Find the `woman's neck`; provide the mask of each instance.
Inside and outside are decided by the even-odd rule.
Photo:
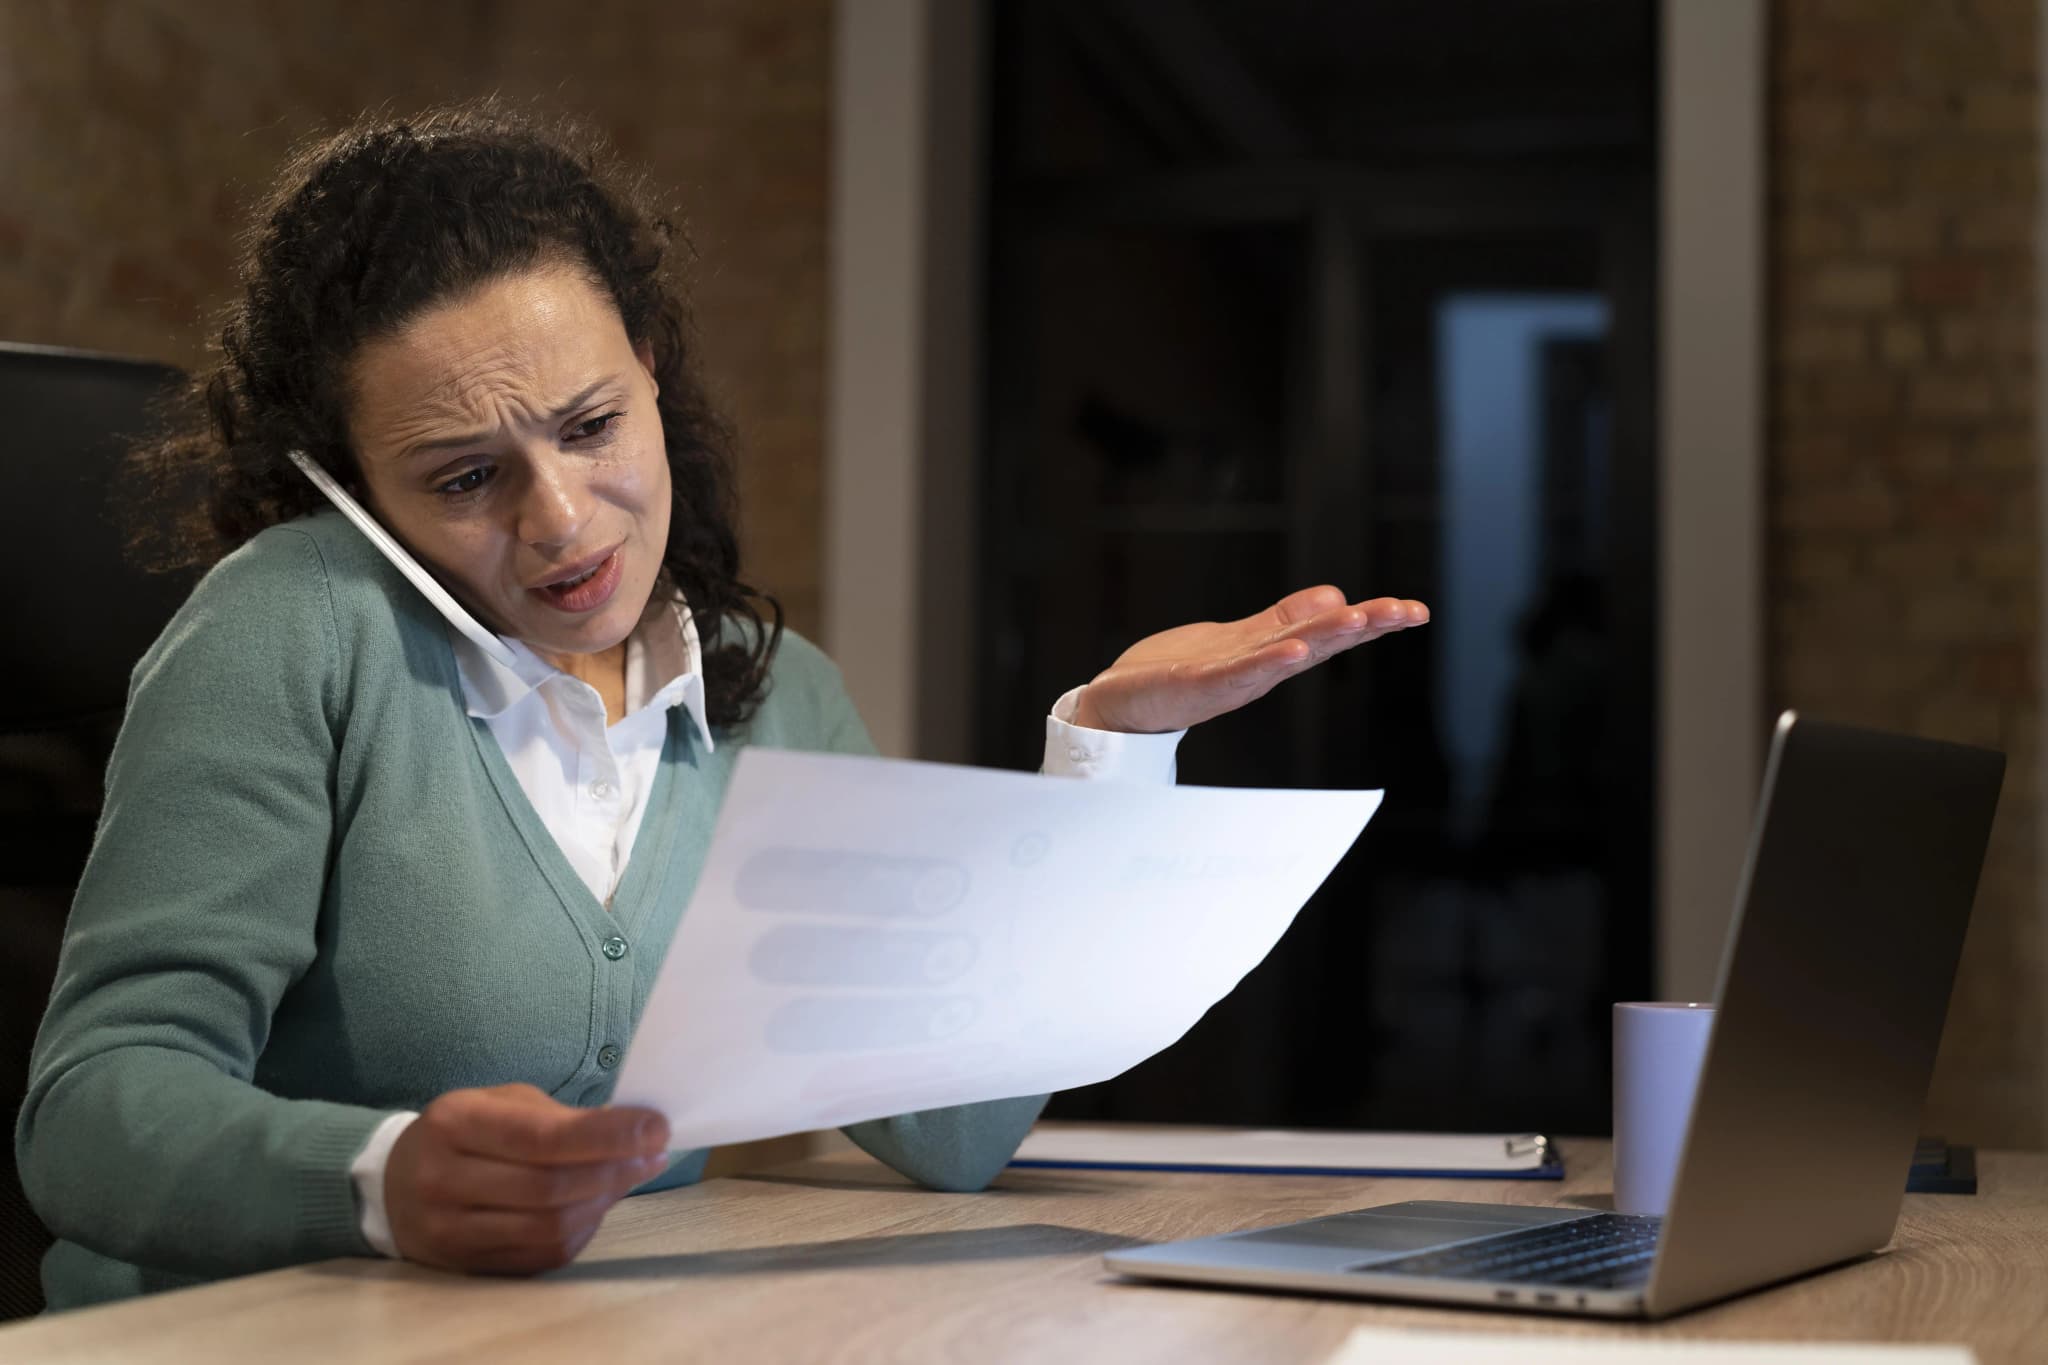
[[[626,643],[622,642],[610,649],[592,654],[556,654],[535,650],[537,655],[561,671],[586,683],[596,690],[605,709],[607,724],[615,723],[623,717],[625,709]]]

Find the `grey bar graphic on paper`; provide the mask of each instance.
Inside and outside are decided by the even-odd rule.
[[[977,942],[967,935],[926,930],[904,930],[790,924],[778,926],[761,937],[749,954],[749,967],[755,978],[770,983],[807,986],[902,987],[937,986],[952,980],[971,966],[977,954]]]
[[[749,909],[853,915],[868,918],[928,918],[950,910],[963,900],[971,880],[964,866],[946,860],[894,857],[830,850],[777,847],[754,853],[741,866],[735,879],[735,896]]]
[[[804,997],[787,1002],[771,1015],[765,1031],[766,1041],[775,1051],[797,1053],[868,1050],[926,1044],[955,1035],[971,1025],[980,1012],[977,999],[966,995],[867,998],[846,996]]]

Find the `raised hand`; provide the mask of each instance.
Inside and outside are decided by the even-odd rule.
[[[1420,601],[1382,597],[1351,605],[1339,589],[1326,585],[1294,592],[1266,610],[1236,621],[1195,623],[1160,632],[1136,643],[1084,688],[1072,721],[1088,728],[1130,732],[1163,732],[1186,728],[1242,706],[1333,655],[1389,633],[1429,621],[1429,611]]]
[[[455,1270],[510,1274],[534,1273],[566,1265],[585,1247],[612,1203],[665,1168],[668,1124],[657,1111],[634,1108],[579,1109],[559,1103],[531,1085],[516,1084],[448,1092],[430,1103],[395,1142],[385,1168],[385,1200],[394,1242],[405,1259]]]

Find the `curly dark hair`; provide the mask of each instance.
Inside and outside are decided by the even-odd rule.
[[[130,509],[135,551],[152,569],[204,569],[263,529],[324,507],[322,495],[289,463],[286,451],[303,450],[359,497],[363,487],[347,428],[349,367],[364,342],[390,336],[432,305],[498,278],[560,259],[579,266],[610,296],[632,341],[650,345],[674,500],[662,569],[689,604],[704,643],[707,711],[714,725],[739,724],[759,705],[783,627],[780,603],[740,580],[730,431],[713,410],[690,360],[688,315],[671,269],[681,235],[659,208],[643,178],[629,175],[599,136],[573,120],[532,116],[484,99],[397,120],[373,118],[305,144],[291,156],[245,232],[240,276],[245,292],[224,310],[215,364],[195,377],[163,431],[128,456],[144,492]]]

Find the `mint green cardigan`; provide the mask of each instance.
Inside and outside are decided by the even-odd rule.
[[[675,709],[648,811],[609,913],[586,889],[533,810],[483,721],[469,718],[444,621],[341,516],[325,512],[265,531],[213,568],[135,670],[92,854],[78,889],[14,1140],[28,1198],[59,1240],[44,1258],[45,1297],[53,1310],[328,1257],[375,1254],[363,1239],[348,1167],[380,1120],[452,1089],[525,1081],[571,1105],[602,1105],[696,878],[737,753],[747,744],[868,754],[873,748],[831,662],[801,638],[785,633],[761,709],[705,753]],[[907,1115],[848,1128],[856,1143],[911,1178],[942,1190],[977,1190],[1003,1167],[1043,1105],[1036,1096]],[[644,1191],[696,1181],[706,1153],[683,1153]],[[630,948],[615,962],[600,947],[616,933]]]

